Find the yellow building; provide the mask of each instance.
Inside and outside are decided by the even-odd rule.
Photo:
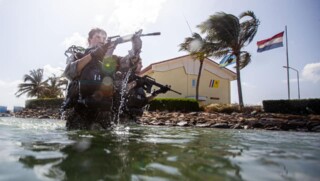
[[[187,55],[167,60],[154,63],[143,69],[140,75],[148,75],[154,78],[158,83],[166,85],[171,85],[172,89],[182,93],[183,94],[179,95],[170,91],[165,94],[161,94],[157,97],[166,98],[195,98],[196,92],[196,82],[200,64],[199,60],[195,60],[189,55]],[[219,67],[219,64],[207,58],[206,57],[203,64],[199,88],[199,99],[202,104],[219,103],[231,103],[231,92],[230,81],[236,80],[236,73],[228,69]]]

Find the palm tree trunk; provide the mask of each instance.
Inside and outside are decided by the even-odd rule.
[[[242,110],[244,105],[243,101],[242,92],[241,82],[240,71],[240,55],[238,55],[240,54],[236,55],[236,65],[237,81],[238,92],[239,102],[239,108],[241,112]]]
[[[202,70],[203,62],[205,60],[201,59],[203,60],[198,60],[200,61],[200,65],[197,79],[196,88],[196,100],[198,103],[199,99],[199,91],[200,79],[202,71],[200,70]]]

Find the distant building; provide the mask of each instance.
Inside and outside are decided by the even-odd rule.
[[[165,94],[161,94],[157,97],[168,98],[195,98],[196,90],[196,82],[200,64],[200,60],[195,60],[189,55],[183,56],[174,58],[167,60],[154,63],[150,65],[143,69],[140,75],[148,75],[156,79],[156,81],[162,84],[166,84],[171,85],[171,88],[182,93],[182,96],[169,91]],[[236,73],[226,68],[220,68],[218,63],[215,62],[210,59],[206,58],[203,64],[199,88],[199,101],[204,104],[217,103],[231,103],[231,89],[230,82],[236,79]]]
[[[13,110],[14,113],[22,111],[24,108],[24,107],[19,106],[15,106],[14,105]]]
[[[0,106],[0,113],[7,113],[7,106]]]

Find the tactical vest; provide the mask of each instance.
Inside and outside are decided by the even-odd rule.
[[[71,81],[68,87],[68,90],[66,98],[62,108],[63,109],[71,108],[76,106],[79,104],[88,108],[89,109],[91,108],[96,109],[111,110],[112,105],[113,87],[113,75],[114,71],[109,71],[105,68],[105,64],[97,60],[91,60],[83,69],[79,77]],[[84,50],[86,51],[82,54],[78,53],[73,56],[75,61],[85,56],[91,52],[94,49],[92,48]]]

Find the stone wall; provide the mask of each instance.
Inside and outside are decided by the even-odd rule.
[[[169,112],[144,112],[143,116],[139,118],[138,123],[144,125],[172,126],[176,126],[187,127],[185,126],[204,128],[202,127],[211,128],[240,129],[259,129],[272,130],[295,131],[303,131],[320,132],[320,115],[299,115],[285,114],[267,113],[254,111],[250,113],[234,113],[230,114],[218,113],[196,112],[189,113]],[[40,109],[25,109],[21,112],[15,113],[15,117],[25,118],[52,119],[60,119],[59,108],[51,109],[38,108]]]

